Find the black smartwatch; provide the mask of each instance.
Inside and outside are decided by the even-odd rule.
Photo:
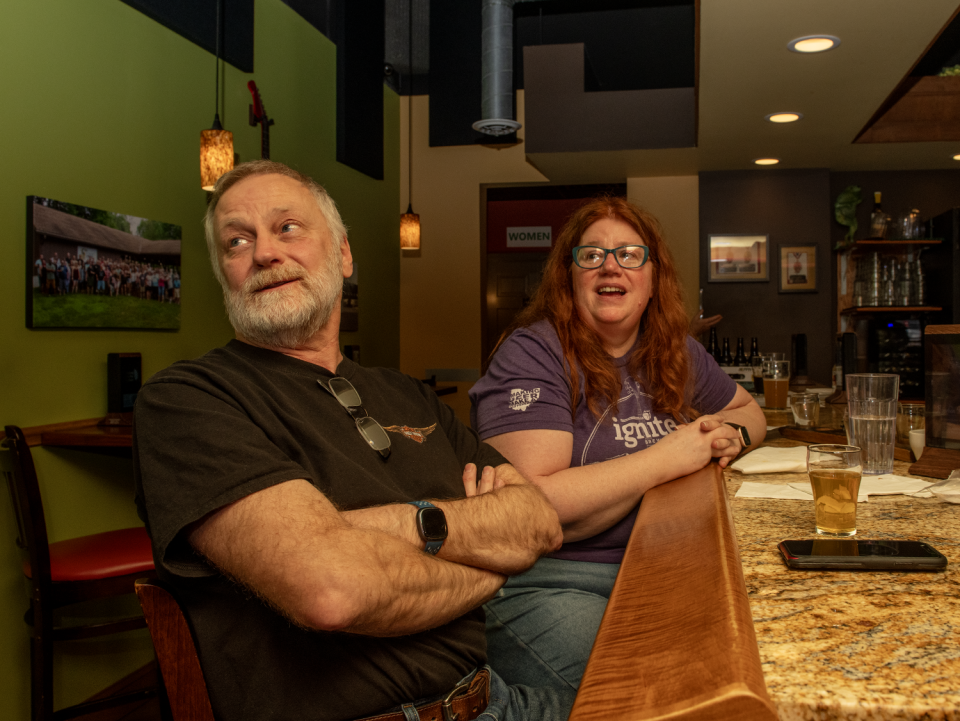
[[[421,539],[425,542],[425,551],[432,555],[437,555],[448,535],[445,515],[443,510],[426,501],[412,501],[407,504],[418,507],[416,518],[417,529]]]
[[[751,445],[750,437],[747,428],[742,425],[730,422],[725,422],[725,424],[737,430],[743,448],[745,449]]]

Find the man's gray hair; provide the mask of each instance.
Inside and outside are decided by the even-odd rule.
[[[276,174],[291,178],[299,182],[312,193],[332,235],[338,246],[347,238],[347,231],[333,199],[321,185],[308,176],[282,163],[270,160],[262,159],[242,163],[222,176],[216,183],[210,198],[204,218],[204,226],[207,245],[214,274],[222,287],[226,288],[226,281],[220,263],[217,234],[215,224],[215,212],[218,204],[224,193],[240,181],[253,176]]]

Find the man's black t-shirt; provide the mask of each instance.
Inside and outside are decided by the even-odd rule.
[[[296,627],[250,593],[224,577],[189,548],[184,529],[213,510],[275,484],[296,479],[309,480],[342,510],[413,500],[464,497],[461,477],[464,464],[497,465],[506,461],[457,420],[451,410],[419,381],[389,369],[364,369],[345,359],[336,370],[356,387],[366,411],[387,430],[393,446],[386,462],[364,440],[350,415],[316,380],[330,374],[320,367],[277,353],[233,341],[197,360],[178,363],[155,375],[139,392],[136,409],[134,452],[138,509],[150,532],[159,576],[174,585],[197,635],[200,655],[215,711],[222,719],[349,719],[369,715],[403,702],[443,693],[485,660],[484,617],[480,608],[434,630],[397,638],[376,638],[343,633],[311,632]]]

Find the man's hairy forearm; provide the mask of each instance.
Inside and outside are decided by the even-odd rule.
[[[191,531],[190,542],[221,571],[248,587],[296,623],[309,628],[383,636],[404,635],[439,626],[482,604],[505,582],[503,575],[429,557],[407,541],[377,530],[358,527],[345,520],[319,491],[306,481],[292,481],[258,492],[214,512]]]
[[[438,555],[441,559],[509,575],[525,571],[542,555],[559,547],[563,537],[557,514],[540,489],[524,480],[516,470],[505,464],[496,469],[508,486],[470,498],[433,502],[444,511],[447,519],[448,537]],[[347,521],[360,527],[381,530],[422,549],[423,543],[416,532],[415,519],[417,508],[408,504],[390,505],[344,512],[343,516]]]

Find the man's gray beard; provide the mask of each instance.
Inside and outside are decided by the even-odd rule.
[[[257,345],[282,348],[300,348],[329,320],[339,301],[342,288],[342,257],[335,247],[322,268],[312,275],[299,265],[287,266],[261,271],[247,280],[238,291],[224,290],[224,300],[228,317],[238,336]],[[300,279],[289,287],[263,294],[255,291],[276,282],[293,278]]]

